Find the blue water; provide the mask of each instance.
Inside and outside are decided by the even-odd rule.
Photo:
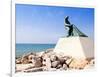
[[[17,56],[22,56],[24,54],[31,52],[36,52],[45,51],[47,49],[56,47],[55,46],[55,44],[16,44],[16,56],[19,57]]]

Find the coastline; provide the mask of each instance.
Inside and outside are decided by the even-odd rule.
[[[51,43],[53,44],[38,43],[16,43],[16,57],[18,57],[22,56],[26,54],[28,54],[32,52],[37,52],[35,53],[43,51],[45,52],[47,49],[52,48],[54,48],[56,44]]]
[[[35,52],[31,52],[23,55],[19,57],[16,57],[15,61],[16,59],[15,65],[16,63],[15,71],[17,72],[15,73],[20,72],[27,72],[25,73],[31,72],[46,71],[59,71],[57,70],[61,71],[66,70],[64,71],[75,69],[81,70],[86,69],[94,68],[95,63],[94,58],[81,59],[77,59],[70,56],[65,55],[67,56],[62,55],[62,53],[60,54],[55,53],[53,50],[55,48],[51,48],[49,49],[45,50],[47,51]]]

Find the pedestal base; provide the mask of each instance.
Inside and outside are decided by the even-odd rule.
[[[56,48],[55,46],[54,52],[59,53],[64,53],[64,55],[71,56],[75,58],[94,58],[94,44],[93,40],[92,40],[87,37],[69,37],[65,38],[60,38],[57,43]]]

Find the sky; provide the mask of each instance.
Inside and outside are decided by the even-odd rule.
[[[20,4],[16,4],[15,11],[16,11],[15,14],[16,12],[15,16],[16,24],[16,43],[39,43],[43,44],[48,43],[57,43],[58,39],[67,35],[67,32],[64,27],[64,18],[67,16],[69,16],[69,21],[73,24],[78,27],[78,29],[88,36],[89,38],[94,39],[94,9],[92,8],[82,8],[70,7],[52,6],[36,5]]]

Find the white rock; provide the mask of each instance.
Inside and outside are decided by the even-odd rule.
[[[41,67],[42,65],[42,59],[39,57],[34,57],[32,60],[33,66],[36,67]]]
[[[51,55],[50,58],[51,61],[56,61],[57,60],[57,56],[55,55]]]
[[[84,69],[93,69],[94,68],[94,64],[89,64],[85,66]]]
[[[93,58],[90,62],[90,64],[95,64],[95,62]]]
[[[31,61],[36,57],[33,55],[29,55],[28,58],[29,62],[33,62]]]
[[[62,67],[62,65],[60,63],[56,68],[58,69]]]
[[[63,64],[63,69],[66,70],[68,69],[66,68],[68,68],[66,64]]]
[[[71,58],[69,59],[67,59],[65,63],[69,65],[72,61],[74,59]]]
[[[36,54],[40,57],[44,55],[43,54],[46,52],[43,51]]]
[[[59,57],[59,60],[61,64],[65,63],[65,59],[63,57]]]
[[[29,63],[28,56],[26,55],[22,57],[21,62],[23,64],[28,64]]]
[[[71,63],[69,65],[70,68],[79,69],[83,69],[89,62],[87,60],[83,59],[73,59]]]
[[[51,63],[51,65],[54,69],[55,68],[60,64],[60,61],[55,61]]]
[[[47,70],[51,68],[51,62],[50,58],[46,57],[48,58],[44,57],[43,60],[43,65],[45,66],[45,70]]]

